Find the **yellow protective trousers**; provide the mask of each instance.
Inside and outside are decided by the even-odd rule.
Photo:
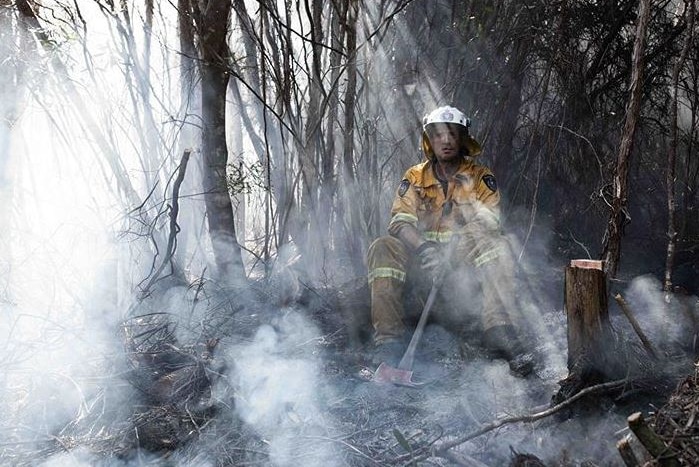
[[[465,229],[460,232],[454,255],[449,261],[447,273],[440,290],[441,298],[459,296],[460,283],[476,281],[481,290],[482,304],[479,311],[480,325],[483,331],[498,325],[517,324],[517,311],[514,302],[514,264],[509,246],[503,236],[498,233],[485,236],[482,232]],[[368,252],[368,275],[371,297],[371,318],[374,330],[374,339],[377,344],[403,336],[406,330],[404,303],[406,284],[410,287],[430,279],[414,264],[413,256],[403,242],[393,236],[381,236],[370,245]],[[462,300],[448,300],[450,321],[473,320],[473,315],[459,308],[466,305]],[[464,274],[475,275],[475,277],[459,277]],[[463,323],[465,327],[474,328],[470,323]]]

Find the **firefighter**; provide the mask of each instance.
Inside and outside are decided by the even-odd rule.
[[[413,283],[430,283],[434,280],[455,285],[453,276],[465,272],[476,276],[482,294],[482,306],[479,312],[481,343],[494,357],[506,359],[515,375],[525,376],[533,370],[532,357],[525,350],[518,332],[520,322],[515,313],[513,263],[508,245],[501,231],[499,212],[500,195],[495,177],[489,169],[473,161],[481,152],[480,144],[469,134],[470,121],[459,109],[444,105],[424,116],[421,146],[426,160],[409,168],[398,186],[392,206],[388,235],[377,238],[368,248],[368,277],[371,294],[371,319],[374,330],[374,344],[379,358],[400,358],[408,335],[404,307],[404,294]],[[455,243],[452,258],[443,258],[445,247],[455,233]],[[468,326],[469,316],[464,312],[460,319]],[[461,311],[452,303],[457,320]],[[449,295],[445,287],[441,287],[440,296]]]

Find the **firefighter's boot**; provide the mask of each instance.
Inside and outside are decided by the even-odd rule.
[[[491,354],[495,358],[501,358],[506,360],[512,373],[520,377],[526,377],[534,370],[534,362],[533,355],[527,351],[518,336],[513,326],[509,325],[500,325],[489,328],[485,331],[483,337],[483,345]]]

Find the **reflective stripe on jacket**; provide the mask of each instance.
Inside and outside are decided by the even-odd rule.
[[[388,229],[390,234],[395,236],[403,225],[410,224],[416,227],[426,240],[447,242],[454,231],[458,231],[470,223],[483,224],[486,230],[499,231],[499,207],[500,196],[493,174],[488,168],[476,164],[470,159],[464,158],[458,170],[449,180],[446,195],[442,185],[435,175],[432,162],[428,161],[414,166],[408,169],[395,196],[391,212],[392,217]]]

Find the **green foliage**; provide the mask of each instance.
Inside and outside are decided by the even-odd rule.
[[[236,164],[228,164],[226,181],[228,190],[231,195],[238,194],[249,194],[256,188],[262,189],[268,191],[269,187],[266,183],[263,164],[256,162],[251,164],[240,161]]]

